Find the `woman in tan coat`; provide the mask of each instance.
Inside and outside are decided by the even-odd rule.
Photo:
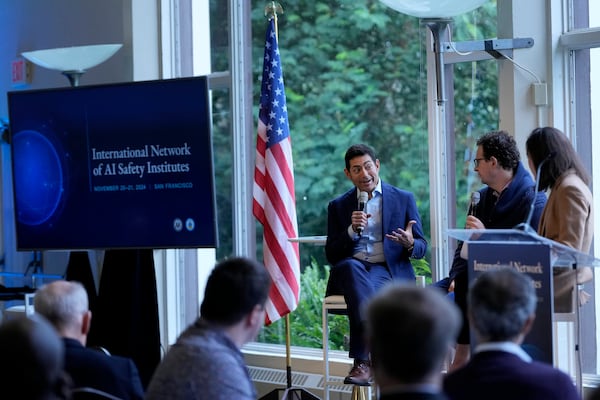
[[[537,230],[540,235],[570,247],[584,253],[589,253],[593,236],[593,219],[592,196],[589,186],[589,176],[571,143],[563,132],[553,127],[534,128],[526,142],[527,154],[531,171],[536,174],[540,165],[539,190],[551,190]],[[555,312],[567,311],[572,303],[570,294],[575,284],[575,273],[568,269],[554,269],[554,280]],[[591,280],[593,276],[591,267],[578,268],[576,283],[580,284]]]

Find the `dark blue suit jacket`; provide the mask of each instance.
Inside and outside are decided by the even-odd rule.
[[[408,257],[421,258],[425,255],[427,243],[424,237],[421,221],[413,194],[382,182],[382,214],[384,255],[393,279],[415,280],[414,270]],[[346,258],[352,257],[354,249],[354,241],[349,237],[347,230],[351,223],[351,216],[353,211],[357,210],[357,189],[354,188],[328,203],[328,223],[326,249],[326,255],[329,262],[333,265]],[[410,220],[417,221],[413,226],[414,248],[411,254],[404,247],[386,238],[385,234],[399,228],[405,229]]]
[[[446,376],[444,383],[444,390],[450,400],[473,400],[477,399],[496,400],[578,400],[582,397],[580,397],[570,377],[561,371],[547,364],[534,361],[530,363],[524,361],[514,354],[501,351],[485,351],[475,354],[466,366]]]
[[[72,377],[74,387],[89,387],[103,391],[123,399],[143,399],[144,393],[137,368],[131,359],[117,356],[110,356],[98,351],[84,347],[78,340],[63,338],[65,346],[65,371]]]

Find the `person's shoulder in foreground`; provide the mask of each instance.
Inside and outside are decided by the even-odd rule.
[[[473,400],[478,399],[501,400],[580,400],[581,398],[571,378],[563,372],[548,364],[535,361],[525,361],[517,356],[500,351],[485,351],[474,355],[466,366],[448,375],[444,382],[444,390],[451,400]]]
[[[222,400],[237,399],[244,400],[257,399],[256,390],[250,377],[240,347],[254,339],[265,321],[265,306],[271,282],[266,268],[253,260],[242,258],[230,258],[216,265],[208,279],[202,304],[200,318],[183,332],[159,365],[152,378],[146,394],[146,399],[199,399]]]
[[[507,267],[484,272],[475,278],[469,289],[468,298],[470,323],[478,343],[473,357],[465,366],[447,375],[444,381],[444,391],[451,400],[489,399],[534,400],[579,400],[580,397],[570,377],[563,372],[548,364],[532,361],[521,345],[534,323],[537,298],[532,279],[512,268]]]

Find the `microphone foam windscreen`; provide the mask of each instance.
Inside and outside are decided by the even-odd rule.
[[[360,192],[359,197],[359,202],[364,203],[366,203],[368,200],[368,193],[366,192]]]

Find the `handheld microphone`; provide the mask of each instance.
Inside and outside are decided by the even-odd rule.
[[[365,208],[366,208],[366,204],[368,200],[368,193],[366,192],[359,192],[358,206],[358,210],[364,212]],[[363,226],[359,226],[357,229],[359,235],[362,235],[364,228]]]
[[[471,200],[469,208],[467,215],[475,215],[477,207],[480,201],[480,192],[476,191],[471,193]],[[466,260],[468,260],[468,243],[463,241],[460,253],[460,257]],[[465,228],[466,230],[466,225]]]
[[[541,161],[537,168],[536,175],[535,185],[534,196],[531,203],[529,212],[526,219],[525,223],[520,224],[515,227],[516,228],[522,227],[524,231],[529,232],[537,232],[530,225],[533,214],[535,209],[535,205],[539,191],[539,187],[541,170],[542,166],[548,161],[555,157],[557,151],[552,151]]]
[[[480,192],[476,191],[471,193],[471,201],[468,213],[468,215],[475,215],[477,207],[480,201]]]

